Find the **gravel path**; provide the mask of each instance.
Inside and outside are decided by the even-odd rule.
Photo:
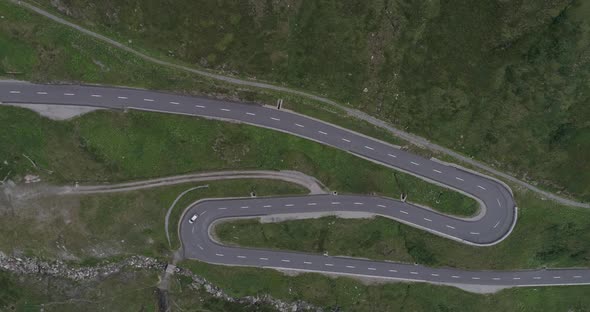
[[[238,85],[242,85],[283,92],[296,95],[301,96],[328,104],[345,111],[350,115],[376,126],[385,129],[392,134],[419,146],[448,155],[458,160],[503,178],[562,204],[578,207],[590,208],[590,204],[580,202],[557,195],[543,190],[526,182],[520,180],[510,175],[493,168],[490,166],[460,154],[452,150],[431,142],[424,138],[401,130],[384,121],[363,112],[340,104],[330,99],[305,92],[280,86],[259,82],[240,79],[216,74],[161,60],[150,56],[135,50],[121,43],[72,23],[31,4],[23,1],[15,0],[10,0],[15,3],[46,17],[54,21],[67,26],[139,57],[150,62],[196,74],[213,79],[222,81]]]

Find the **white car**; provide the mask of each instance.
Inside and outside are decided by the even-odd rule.
[[[189,219],[189,223],[192,224],[198,219],[198,215],[196,214],[195,214]]]

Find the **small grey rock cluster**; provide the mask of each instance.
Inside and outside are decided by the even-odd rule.
[[[267,304],[272,306],[279,311],[284,312],[311,311],[323,312],[323,309],[303,301],[287,302],[273,298],[269,295],[255,296],[249,296],[238,298],[233,297],[227,294],[221,289],[205,279],[194,274],[192,271],[177,267],[176,274],[189,277],[194,281],[190,286],[194,289],[203,288],[208,293],[215,297],[225,301],[248,305]]]

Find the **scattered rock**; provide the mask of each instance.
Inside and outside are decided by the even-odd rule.
[[[29,175],[31,174],[27,175],[24,178],[26,184],[32,183],[36,183],[41,181],[41,178],[39,176],[35,175]]]
[[[369,91],[368,88],[365,87],[363,90],[364,93],[367,93]]]

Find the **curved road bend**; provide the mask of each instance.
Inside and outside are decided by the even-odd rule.
[[[482,246],[495,244],[505,238],[510,232],[516,220],[516,206],[510,190],[499,182],[424,158],[401,150],[389,144],[340,127],[294,113],[253,104],[247,104],[206,98],[185,96],[145,90],[95,86],[57,85],[41,85],[11,81],[0,82],[0,101],[8,103],[51,104],[87,106],[116,109],[133,109],[187,115],[226,120],[233,120],[295,135],[346,151],[380,164],[412,174],[426,180],[461,192],[478,200],[482,206],[482,213],[478,219],[460,219],[440,214],[431,210],[393,200],[374,197],[356,196],[317,197],[316,205],[297,205],[287,201],[306,201],[313,197],[252,199],[239,200],[252,204],[240,204],[234,207],[220,207],[228,202],[210,201],[190,209],[200,209],[208,205],[219,205],[214,209],[208,208],[203,212],[216,211],[198,222],[202,231],[213,221],[213,217],[231,217],[238,211],[241,216],[255,216],[278,213],[267,206],[291,205],[283,207],[293,213],[314,212],[338,209],[346,212],[353,209],[381,214],[402,222],[463,243]],[[303,257],[323,257],[311,255],[226,247],[213,243],[203,231],[197,237],[187,234],[184,220],[181,228],[184,243],[197,248],[193,250],[189,247],[184,250],[192,257],[208,262],[241,265],[269,266],[264,259],[269,257],[250,257],[237,254],[242,251],[276,254],[288,254],[299,259]],[[365,261],[378,267],[369,267],[365,275],[385,276],[381,266],[404,265],[379,262]],[[575,282],[590,279],[573,271],[570,277],[554,276],[551,284],[564,283],[566,279]],[[299,263],[293,258],[270,265],[298,269],[311,269],[298,267]],[[334,263],[326,263],[323,269],[339,270],[346,274],[347,266],[342,267]],[[336,261],[364,261],[346,258],[330,258]],[[539,284],[548,283],[548,279],[531,279]],[[437,281],[435,274],[428,277],[423,274],[422,278]],[[204,252],[192,241],[203,243]],[[336,208],[332,201],[344,203]],[[387,274],[394,274],[395,269],[388,269]],[[254,204],[262,201],[266,203],[259,207]],[[421,274],[410,271],[410,277]],[[237,257],[225,256],[224,252],[229,255],[235,253]]]

